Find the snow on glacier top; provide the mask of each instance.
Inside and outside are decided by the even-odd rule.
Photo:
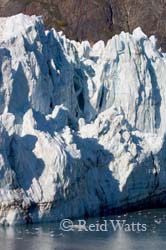
[[[0,21],[0,41],[5,41],[9,39],[13,38],[18,35],[16,34],[21,34],[25,32],[29,28],[36,25],[36,23],[40,23],[41,21],[43,24],[43,20],[41,16],[36,17],[35,15],[31,16],[25,15],[21,13],[17,15],[16,15],[6,18],[7,17],[2,18],[1,16]]]

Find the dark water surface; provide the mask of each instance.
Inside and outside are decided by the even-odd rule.
[[[126,214],[121,216],[107,217],[88,219],[87,221],[87,225],[92,224],[102,224],[106,219],[109,223],[109,219],[115,220],[113,224],[116,224],[116,220],[126,220],[127,224],[131,225],[132,222],[137,223],[142,223],[147,225],[147,231],[132,231],[118,230],[114,231],[112,225],[107,232],[100,231],[94,232],[88,231],[84,231],[83,228],[77,227],[71,229],[75,231],[63,232],[60,228],[60,223],[48,224],[41,225],[21,226],[4,228],[0,227],[0,250],[147,250],[166,249],[166,209],[158,209],[156,210],[149,210]],[[78,225],[78,220],[73,223]]]

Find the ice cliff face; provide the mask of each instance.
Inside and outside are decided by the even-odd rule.
[[[149,38],[138,28],[131,34],[123,32],[119,35],[114,36],[106,45],[101,40],[92,47],[88,42],[80,43],[68,40],[64,35],[53,30],[45,32],[43,23],[40,17],[20,15],[0,19],[0,223],[9,224],[57,220],[63,218],[92,215],[105,211],[114,211],[121,208],[128,209],[166,204],[166,73],[166,57],[155,46],[156,42],[154,37]]]

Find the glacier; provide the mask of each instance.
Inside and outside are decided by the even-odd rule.
[[[41,17],[20,15],[0,19],[0,224],[7,225],[55,221],[67,218],[72,218],[139,209],[166,205],[166,56],[156,45],[156,40],[155,36],[147,37],[140,28],[135,29],[132,34],[123,32],[115,36],[105,44],[102,40],[91,46],[88,41],[78,42],[67,39],[63,33],[54,30],[46,31]]]

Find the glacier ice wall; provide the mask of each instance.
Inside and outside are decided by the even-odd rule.
[[[58,220],[64,218],[98,214],[106,211],[111,212],[123,209],[143,208],[157,204],[166,205],[166,73],[166,56],[156,48],[156,41],[154,36],[149,38],[138,28],[131,34],[123,32],[115,36],[105,44],[102,40],[91,47],[88,41],[80,43],[68,40],[62,33],[58,33],[53,29],[45,32],[42,17],[19,15],[6,18],[0,18],[0,224],[10,224]]]

